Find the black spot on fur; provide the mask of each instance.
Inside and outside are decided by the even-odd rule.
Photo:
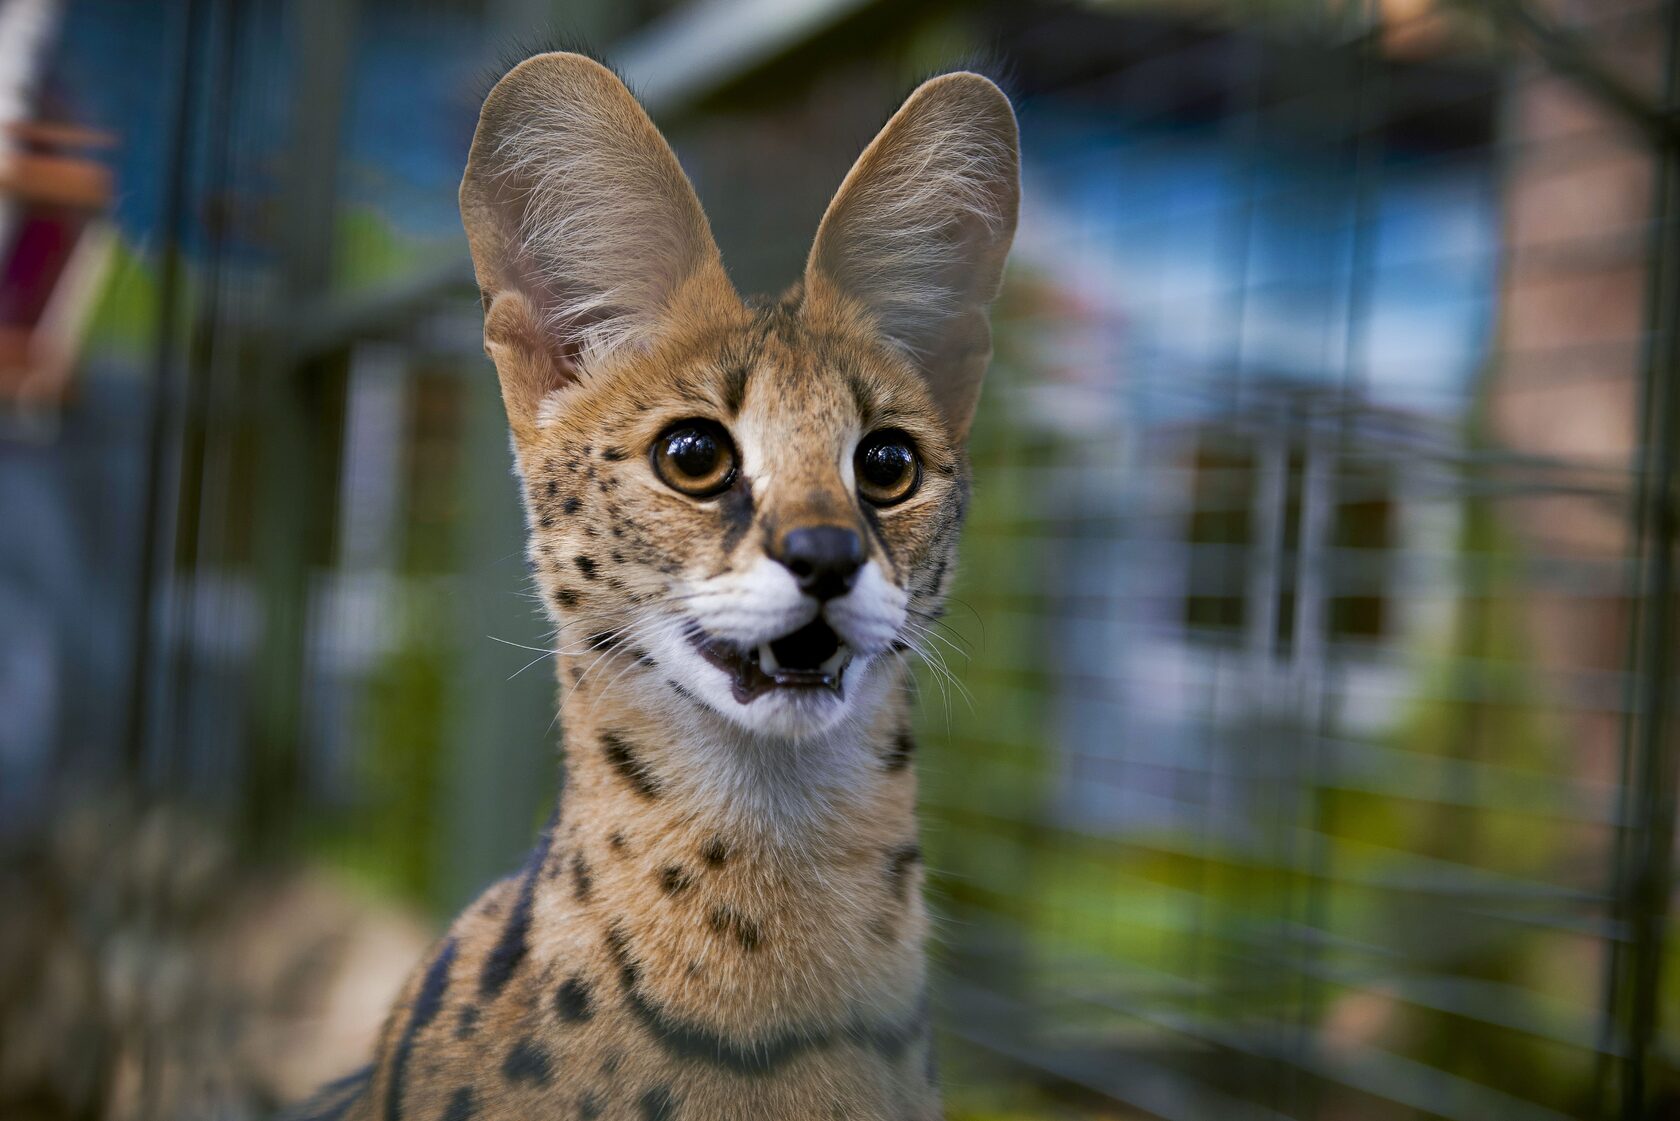
[[[609,764],[642,798],[652,799],[659,796],[659,785],[647,767],[637,756],[630,743],[619,734],[607,730],[600,737],[604,756]]]
[[[441,1008],[449,979],[449,971],[456,952],[456,941],[451,937],[445,941],[439,952],[428,967],[414,1001],[411,1014],[393,1055],[390,1080],[385,1099],[385,1121],[400,1121],[407,1069],[417,1036],[436,1016]]]
[[[625,850],[627,845],[627,841],[623,833],[619,831],[615,831],[609,835],[608,841],[609,847],[614,853],[622,854]]]
[[[688,872],[679,865],[667,865],[660,871],[659,876],[660,887],[669,895],[677,895],[687,890],[692,884],[692,880]]]
[[[472,1004],[466,1004],[459,1010],[455,1035],[457,1039],[465,1039],[474,1035],[477,1029],[480,1012],[479,1006]]]
[[[576,593],[565,588],[559,588],[554,590],[552,597],[555,604],[560,607],[569,609],[575,607],[579,601]]]
[[[556,1011],[562,1020],[570,1022],[579,1022],[588,1020],[593,1014],[592,989],[588,982],[577,976],[573,976],[565,981],[556,992],[555,1003]]]
[[[602,453],[602,458],[611,462],[618,462],[627,458],[629,453],[625,449],[615,446],[604,449]]]
[[[651,1089],[642,1095],[640,1102],[641,1115],[644,1121],[672,1121],[676,1116],[676,1101],[669,1087],[662,1086]]]
[[[910,869],[922,859],[922,852],[918,845],[910,843],[889,851],[886,868],[886,882],[890,893],[900,900],[905,898]]]
[[[551,499],[556,497],[558,492],[558,480],[551,478],[546,481],[545,490],[546,496]]]
[[[539,516],[538,523],[541,528],[546,529],[552,529],[555,523],[552,515],[545,512]]]
[[[602,1106],[598,1097],[593,1092],[586,1092],[579,1098],[578,1109],[578,1118],[582,1121],[594,1121],[601,1116]]]
[[[574,564],[585,579],[594,579],[597,571],[597,564],[592,558],[584,554],[580,554],[574,557]]]
[[[743,949],[749,951],[755,950],[761,942],[761,931],[756,923],[732,908],[725,906],[718,906],[711,911],[708,921],[711,928],[716,934],[733,936]]]
[[[640,976],[639,966],[630,952],[627,937],[620,924],[616,923],[606,931],[606,944],[608,951],[619,971],[621,984],[626,991],[633,990],[639,982]]]
[[[726,863],[730,855],[730,850],[728,844],[722,837],[714,835],[706,840],[700,848],[700,853],[705,862],[714,867],[719,867]]]
[[[579,902],[588,902],[592,894],[592,871],[590,867],[581,855],[574,855],[572,863],[573,887],[574,898]]]
[[[509,1050],[502,1067],[503,1077],[510,1083],[538,1086],[546,1086],[553,1077],[550,1056],[533,1040],[528,1038],[518,1042]]]
[[[569,496],[561,503],[561,509],[564,514],[571,515],[576,513],[581,508],[581,499],[576,496]]]
[[[907,767],[916,749],[915,742],[908,731],[901,731],[895,737],[883,759],[886,769],[890,772],[900,771]]]
[[[753,524],[754,505],[750,481],[744,475],[739,478],[734,486],[720,497],[718,507],[723,523],[721,546],[726,555],[733,551]]]
[[[461,1086],[454,1091],[441,1117],[441,1121],[470,1121],[476,1111],[476,1105],[472,1088],[468,1086]]]

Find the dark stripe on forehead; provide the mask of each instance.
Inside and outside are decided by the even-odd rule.
[[[750,379],[759,366],[766,339],[776,329],[772,317],[777,307],[755,309],[753,324],[748,335],[727,359],[723,373],[723,405],[730,418],[738,416],[744,403]]]
[[[874,412],[873,402],[865,380],[854,366],[848,363],[845,376],[859,420],[865,425],[869,425]]]
[[[756,341],[759,348],[772,335],[777,336],[786,345],[798,345],[805,340],[807,334],[800,317],[803,299],[803,290],[796,287],[779,299],[755,310]]]
[[[724,375],[723,400],[724,408],[730,417],[738,416],[744,401],[747,383],[753,367],[747,360],[731,364],[726,368]]]

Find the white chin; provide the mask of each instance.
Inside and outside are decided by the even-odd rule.
[[[749,732],[780,738],[796,739],[821,733],[838,723],[851,706],[848,699],[828,689],[776,689],[741,704],[734,697],[728,676],[708,665],[710,685],[716,685],[716,694],[708,688],[702,698],[705,704]]]

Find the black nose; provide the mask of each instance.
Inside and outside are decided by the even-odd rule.
[[[784,534],[775,558],[793,574],[804,592],[824,601],[840,596],[850,590],[865,559],[862,540],[857,532],[849,528],[831,525],[797,529]]]

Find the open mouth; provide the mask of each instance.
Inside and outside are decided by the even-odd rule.
[[[837,696],[843,695],[843,672],[851,653],[831,627],[820,618],[783,637],[744,651],[696,633],[691,640],[707,660],[731,676],[733,696],[738,703],[746,704],[776,689],[829,690]]]

